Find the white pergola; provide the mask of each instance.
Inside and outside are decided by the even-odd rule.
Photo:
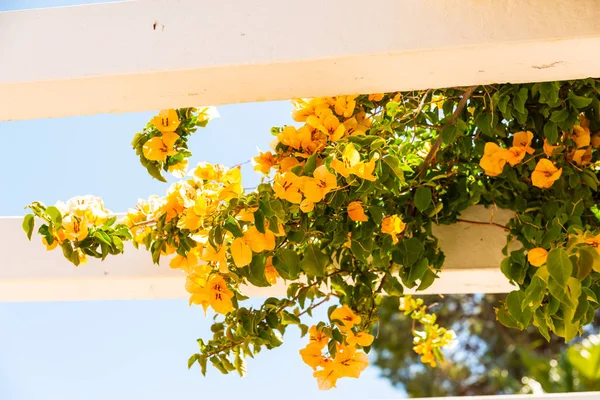
[[[369,93],[495,83],[561,80],[600,77],[600,0],[526,0],[305,0],[301,2],[274,0],[248,1],[140,0],[93,5],[0,13],[0,121],[153,110],[162,108],[260,101],[357,93]],[[94,260],[76,269],[57,252],[46,252],[36,236],[30,243],[22,232],[20,217],[4,217],[0,219],[0,301],[37,301],[186,298],[182,275],[166,266],[152,266],[150,254],[127,247],[125,254],[100,263]],[[461,218],[473,222],[435,228],[448,259],[439,280],[425,293],[503,293],[513,289],[499,270],[506,232],[494,225],[478,224],[492,221],[503,226],[511,215],[505,211],[473,208]],[[246,290],[248,295],[265,296],[285,294],[285,283],[270,288]],[[598,393],[546,395],[545,399],[583,399],[600,398]]]

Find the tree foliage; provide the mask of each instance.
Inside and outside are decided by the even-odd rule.
[[[432,284],[444,266],[444,255],[431,229],[434,224],[453,224],[464,209],[479,204],[513,210],[516,216],[504,227],[508,232],[502,271],[517,287],[496,310],[501,324],[522,330],[534,324],[548,341],[551,333],[570,341],[591,321],[598,306],[600,267],[597,196],[597,168],[600,121],[600,82],[589,79],[579,81],[496,85],[295,100],[293,118],[299,125],[272,128],[275,139],[272,151],[261,153],[254,159],[256,169],[266,177],[254,192],[243,192],[240,169],[202,163],[160,197],[154,196],[137,204],[122,222],[97,216],[105,212],[99,199],[81,198],[51,207],[34,202],[30,209],[43,221],[39,230],[48,246],[60,245],[68,259],[77,264],[89,256],[100,258],[123,252],[122,241],[131,239],[151,252],[154,263],[171,254],[170,266],[186,272],[190,302],[224,315],[213,326],[213,339],[199,341],[200,351],[189,360],[205,370],[208,360],[220,371],[245,373],[243,358],[280,345],[288,325],[295,325],[311,339],[302,356],[312,368],[321,388],[334,387],[339,377],[358,377],[368,363],[366,358],[383,293],[401,297],[405,287],[423,290]],[[207,121],[208,109],[163,110],[132,142],[143,165],[155,179],[162,179],[162,171],[171,171],[183,176],[189,154],[186,137]],[[270,298],[258,309],[244,307],[243,283],[259,287],[273,285],[280,277],[289,282],[286,298]],[[427,325],[414,340],[427,362],[441,357],[440,349],[447,344],[434,319],[419,319]],[[308,328],[300,318],[334,296],[341,306],[329,311],[329,321]],[[23,225],[29,237],[34,228],[33,217],[27,216]]]

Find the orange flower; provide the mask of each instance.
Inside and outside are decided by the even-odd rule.
[[[591,147],[586,147],[588,148],[573,150],[569,155],[570,160],[572,161],[579,166],[586,166],[584,165],[590,164],[592,157]]]
[[[166,131],[160,136],[153,137],[145,143],[142,150],[145,158],[149,160],[165,162],[168,155],[171,156],[178,154],[174,147],[175,143],[179,138],[179,135],[170,131]]]
[[[158,116],[155,116],[150,122],[160,131],[164,133],[167,132],[173,132],[176,130],[180,122],[176,110],[173,109],[161,110]]]
[[[261,152],[259,156],[253,158],[252,161],[254,166],[254,170],[268,175],[271,169],[276,163],[276,161],[273,154],[270,151],[265,153]]]
[[[545,264],[548,256],[548,251],[542,248],[538,248],[540,247],[529,250],[527,256],[529,263],[536,267],[539,267]]]
[[[361,320],[361,317],[356,315],[347,305],[343,306],[335,309],[330,316],[330,320],[336,320],[341,321],[342,325],[341,324],[340,329],[347,330],[352,329],[356,324],[360,324]]]
[[[513,147],[523,147],[528,154],[533,154],[535,150],[530,146],[534,136],[532,132],[528,131],[522,131],[514,134],[513,141]]]
[[[280,276],[278,272],[273,265],[272,260],[273,256],[269,256],[266,260],[265,269],[265,277],[267,281],[270,285],[272,285],[276,284],[277,280]]]
[[[562,148],[560,147],[562,146],[555,145],[551,145],[548,141],[547,139],[544,139],[543,151],[547,157],[551,157],[556,149]]]
[[[485,174],[489,176],[496,176],[501,174],[509,156],[508,151],[500,147],[496,144],[491,142],[486,142],[484,149],[484,156],[481,158],[480,163],[481,168],[484,169]]]
[[[540,188],[550,188],[555,181],[559,179],[562,173],[562,168],[558,169],[555,166],[550,160],[546,159],[541,159],[536,166],[531,176],[533,185]]]
[[[363,222],[369,221],[360,202],[356,201],[349,203],[347,210],[348,210],[348,215],[352,221]]]

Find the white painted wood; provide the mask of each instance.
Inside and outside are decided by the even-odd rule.
[[[552,400],[592,400],[600,399],[600,392],[580,392],[578,393],[548,393],[532,395],[525,394],[521,395],[503,395],[481,396],[476,396],[456,397],[452,396],[444,397],[430,397],[425,399],[430,400],[446,400],[450,399],[477,400]]]
[[[502,82],[528,82],[600,76],[600,16],[600,3],[596,0],[476,0],[371,0],[306,0],[299,2],[275,0],[246,1],[232,0],[145,0],[51,9],[31,10],[0,13],[0,121],[78,115],[154,110],[160,108],[259,101],[355,93],[365,93]]]
[[[150,254],[143,250],[136,250],[129,245],[124,255],[108,257],[104,262],[92,259],[87,264],[75,267],[64,259],[60,250],[46,251],[39,236],[35,232],[32,241],[28,241],[21,228],[22,218],[0,217],[0,253],[2,257],[0,265],[0,301],[51,301],[186,298],[183,275],[178,271],[170,269],[166,259],[161,266],[152,265]],[[446,268],[439,279],[424,293],[435,294],[460,293],[501,293],[513,290],[497,267],[502,259],[501,249],[505,243],[505,231],[496,227],[460,223],[455,225],[437,227],[436,232],[440,239],[440,244],[447,255]],[[276,286],[268,288],[247,288],[244,293],[251,296],[271,296],[284,295],[286,290],[285,282],[281,281]],[[490,211],[478,207],[469,210],[462,217],[469,220],[490,221]],[[496,213],[494,221],[504,223],[511,215],[503,211]]]

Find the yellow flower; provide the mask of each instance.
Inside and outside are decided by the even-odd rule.
[[[337,96],[335,99],[335,103],[334,107],[336,114],[337,114],[346,118],[350,118],[354,112],[356,105],[356,100],[357,95],[350,95],[348,96]]]
[[[192,295],[189,303],[202,305],[205,311],[205,313],[209,305],[217,312],[222,314],[226,314],[234,310],[234,308],[231,300],[234,295],[232,291],[228,289],[224,278],[218,274],[213,274],[208,279],[205,286],[200,288],[190,285],[189,288],[186,284],[186,288]]]
[[[591,163],[592,157],[591,147],[586,147],[588,148],[573,150],[569,155],[570,160],[577,164],[579,166],[584,166]]]
[[[550,188],[557,179],[559,179],[562,173],[562,168],[557,169],[551,161],[547,159],[541,159],[536,166],[531,176],[533,185],[540,188]]]
[[[302,200],[302,196],[300,192],[300,181],[298,176],[291,172],[285,172],[285,173],[276,175],[274,179],[273,188],[276,197],[283,199],[295,204],[299,204]]]
[[[320,390],[328,390],[332,388],[336,387],[337,379],[340,378],[339,374],[333,368],[333,361],[328,359],[327,359],[321,364],[325,368],[320,370],[313,373],[313,377],[317,379],[318,386]]]
[[[228,271],[226,253],[226,245],[220,245],[216,250],[213,246],[209,244],[210,245],[205,246],[200,258],[202,261],[215,263],[219,268],[220,273],[227,273]]]
[[[315,169],[313,173],[314,178],[304,177],[303,191],[306,198],[311,202],[320,202],[329,192],[338,187],[336,176],[330,172],[325,165],[322,165]]]
[[[309,346],[313,346],[319,349],[324,348],[329,343],[329,338],[323,331],[318,329],[316,325],[313,325],[309,330]]]
[[[306,124],[311,127],[319,131],[328,136],[331,142],[335,142],[345,135],[345,125],[341,124],[339,120],[333,113],[329,112],[330,113],[325,113],[320,117],[313,115],[309,116],[306,120]]]
[[[513,139],[513,147],[523,147],[528,154],[533,154],[535,150],[530,146],[534,136],[532,132],[528,131],[522,131],[514,134]]]
[[[285,126],[280,134],[277,135],[278,141],[284,145],[290,147],[294,149],[299,150],[308,145],[312,140],[311,132],[308,127],[304,126],[298,129],[292,126]]]
[[[303,362],[310,366],[314,371],[318,367],[323,365],[325,358],[322,353],[321,348],[309,344],[308,346],[301,350],[299,352],[302,358]]]
[[[529,250],[527,256],[529,263],[536,267],[539,267],[545,264],[548,256],[548,251],[542,248],[538,248],[540,247]]]
[[[274,156],[270,151],[264,153],[259,151],[260,155],[252,159],[255,171],[260,172],[264,174],[269,174],[270,170],[276,163]]]
[[[223,174],[223,170],[212,164],[204,162],[200,162],[194,170],[194,176],[201,180],[210,181],[218,181],[222,178]]]
[[[334,359],[332,367],[339,377],[344,377],[359,378],[360,374],[370,364],[367,355],[361,351],[357,351],[355,347],[351,346],[339,346],[338,350]]]
[[[548,141],[547,139],[544,139],[543,151],[547,157],[551,157],[556,149],[562,148],[560,147],[562,146],[555,145],[551,145]]]
[[[237,238],[230,244],[230,251],[235,264],[239,268],[243,267],[251,263],[252,257],[252,251],[250,246],[246,242],[243,238]]]
[[[375,102],[378,102],[382,100],[385,94],[383,93],[376,93],[374,94],[369,94],[368,96],[368,100]]]
[[[509,156],[508,151],[491,142],[486,142],[484,149],[484,156],[481,158],[480,163],[481,168],[484,169],[485,174],[489,176],[496,176],[501,174]]]
[[[331,167],[339,174],[346,178],[351,174],[357,175],[359,177],[371,181],[375,181],[376,177],[371,173],[374,171],[376,158],[372,158],[369,162],[365,163],[360,161],[360,155],[352,143],[350,143],[345,147],[342,157],[342,161],[334,158],[331,163]]]
[[[173,132],[168,131],[163,133],[162,136],[155,136],[146,142],[143,147],[143,153],[145,158],[149,160],[165,162],[167,157],[177,154],[177,152],[174,148],[175,142],[179,139],[179,135]]]
[[[187,173],[188,165],[188,160],[186,159],[176,164],[171,165],[168,167],[168,171],[174,176],[178,178],[184,178]]]
[[[589,127],[589,122],[582,113],[580,116],[580,126],[573,126],[573,132],[570,138],[576,143],[576,147],[579,148],[589,146],[591,141],[591,133]]]
[[[600,132],[596,132],[591,138],[591,143],[592,147],[596,149],[596,148],[600,147]]]
[[[64,234],[66,239],[73,241],[81,241],[87,237],[89,231],[86,222],[70,215],[63,218],[62,222],[62,226],[64,230]]]
[[[242,238],[245,244],[249,246],[253,253],[259,253],[266,250],[274,250],[275,246],[275,235],[270,230],[266,229],[264,234],[258,231],[255,226],[250,226],[244,233]]]
[[[368,221],[368,218],[364,211],[364,210],[360,202],[356,201],[349,203],[347,208],[348,214],[351,220],[359,222],[364,222]]]
[[[526,153],[526,151],[524,147],[513,147],[509,148],[506,154],[507,154],[507,161],[511,166],[515,166],[516,165],[522,161]]]
[[[584,243],[589,246],[592,247],[600,254],[600,234],[585,240]]]
[[[370,346],[374,340],[374,336],[365,332],[359,332],[355,334],[350,330],[346,339],[348,345],[354,346],[358,345],[364,347]]]
[[[314,202],[311,201],[307,199],[304,199],[300,204],[300,208],[304,213],[308,213],[313,211],[314,209]]]
[[[397,235],[403,232],[406,226],[406,224],[402,221],[401,217],[395,214],[395,215],[390,216],[383,218],[382,223],[382,228],[381,226],[382,233],[390,234],[392,236],[394,244],[398,242]]]
[[[334,310],[330,316],[330,320],[336,320],[341,321],[342,325],[341,324],[340,329],[348,330],[353,328],[355,324],[360,324],[361,320],[361,317],[356,315],[347,305],[338,308]]]
[[[272,262],[272,256],[268,256],[266,260],[265,267],[265,277],[267,281],[270,285],[272,285],[276,284],[277,280],[280,276],[278,272],[275,268]]]
[[[50,251],[56,248],[58,245],[59,244],[56,238],[54,238],[53,244],[49,245],[47,240],[46,237],[42,237],[42,242],[46,247],[47,251]]]
[[[239,197],[243,192],[243,187],[241,182],[242,178],[240,168],[235,167],[228,170],[223,176],[221,180],[224,186],[221,191],[219,195],[219,200],[228,200]]]
[[[217,108],[213,106],[204,106],[206,107],[201,107],[197,108],[198,114],[197,118],[197,122],[201,123],[202,122],[208,122],[212,120],[212,119],[219,118],[220,114]]]
[[[184,271],[190,271],[197,266],[199,263],[197,255],[195,251],[188,251],[186,257],[181,256],[179,254],[172,258],[170,262],[169,266],[174,269],[180,269]]]
[[[174,132],[180,124],[179,119],[176,110],[173,109],[161,110],[158,116],[155,116],[150,122],[160,131],[164,133],[167,132]]]

